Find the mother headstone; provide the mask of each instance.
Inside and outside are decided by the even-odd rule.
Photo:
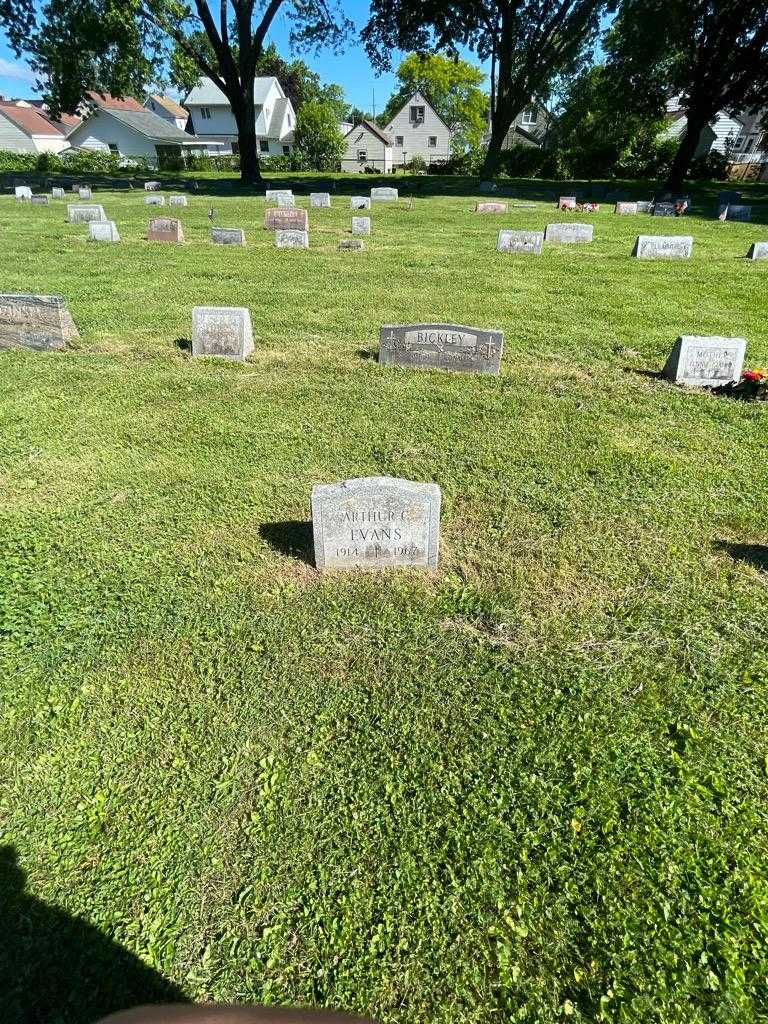
[[[742,338],[729,338],[713,336],[679,336],[663,369],[663,376],[677,383],[699,387],[716,386],[739,380],[742,370],[746,347],[746,341]]]

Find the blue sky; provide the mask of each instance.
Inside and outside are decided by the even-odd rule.
[[[395,78],[393,74],[384,74],[377,78],[357,37],[351,37],[344,53],[338,56],[329,51],[321,51],[318,55],[291,53],[288,42],[290,20],[279,13],[267,38],[275,43],[282,57],[302,56],[309,65],[319,73],[323,82],[337,82],[342,85],[350,103],[365,110],[372,110],[372,93],[375,93],[376,112],[381,112],[394,88]],[[17,59],[11,51],[4,34],[0,30],[0,94],[7,97],[37,96],[34,86],[35,77],[23,60]],[[360,30],[367,20],[369,4],[358,0],[342,0],[342,8]],[[393,53],[393,63],[396,68],[400,55]],[[475,62],[474,54],[464,53],[466,57]]]

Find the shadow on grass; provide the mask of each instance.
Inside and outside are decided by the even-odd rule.
[[[663,373],[659,371],[645,369],[641,369],[633,367],[624,367],[623,370],[626,373],[631,373],[648,379],[659,380],[665,379]]]
[[[18,1024],[88,1024],[108,1014],[144,1003],[187,1002],[183,992],[89,923],[41,901],[25,892],[26,876],[19,864],[14,846],[0,846],[0,906],[2,910],[2,938],[0,942],[0,1019]]]
[[[296,520],[262,524],[259,528],[259,534],[266,543],[274,549],[287,556],[299,559],[311,566],[315,566],[314,555],[313,530],[311,522]]]
[[[378,351],[371,349],[361,349],[356,350],[356,355],[363,360],[377,360],[378,356]]]
[[[715,549],[725,553],[735,560],[745,562],[760,570],[768,572],[768,545],[738,543],[723,541],[715,541]]]
[[[180,350],[191,353],[192,349],[192,342],[190,338],[182,337],[174,340],[173,344]]]

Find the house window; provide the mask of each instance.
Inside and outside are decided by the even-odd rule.
[[[119,154],[119,150],[117,144],[109,143],[108,146],[110,153],[117,155]]]
[[[395,137],[395,145],[398,147],[403,147],[404,143],[404,137],[400,135]]]
[[[523,112],[521,120],[522,125],[536,125],[538,114],[535,108],[528,108]]]
[[[206,119],[211,120],[211,113],[209,107],[200,107],[201,119]]]
[[[357,151],[357,159],[359,163],[365,163],[367,159],[367,150],[362,149]]]
[[[282,148],[283,155],[290,155],[290,146],[288,145],[283,145]]]
[[[268,140],[262,139],[259,142],[259,146],[260,152],[265,153],[269,153],[269,144]]]
[[[733,150],[739,150],[742,148],[744,140],[740,138],[736,138],[733,144]]]
[[[289,127],[292,127],[292,116],[289,112],[288,114],[288,123]]]
[[[412,124],[423,124],[425,117],[425,106],[411,106],[410,109],[409,119]]]
[[[744,151],[748,153],[752,151],[753,147],[754,147],[755,139],[751,137],[747,141]]]
[[[431,148],[436,148],[437,146],[437,137],[435,136],[430,136],[428,139],[428,146]]]

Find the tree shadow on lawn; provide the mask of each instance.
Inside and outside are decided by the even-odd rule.
[[[147,1003],[188,1002],[181,990],[89,923],[41,901],[25,892],[26,874],[19,865],[15,848],[5,844],[0,850],[0,1020],[21,1024],[89,1024],[110,1013]]]
[[[259,528],[259,534],[268,545],[282,554],[290,557],[299,559],[311,566],[315,566],[312,522],[292,520],[288,521],[261,524]]]
[[[743,561],[764,572],[768,572],[768,545],[737,543],[725,541],[716,541],[714,546],[717,550],[727,554],[736,561]]]

